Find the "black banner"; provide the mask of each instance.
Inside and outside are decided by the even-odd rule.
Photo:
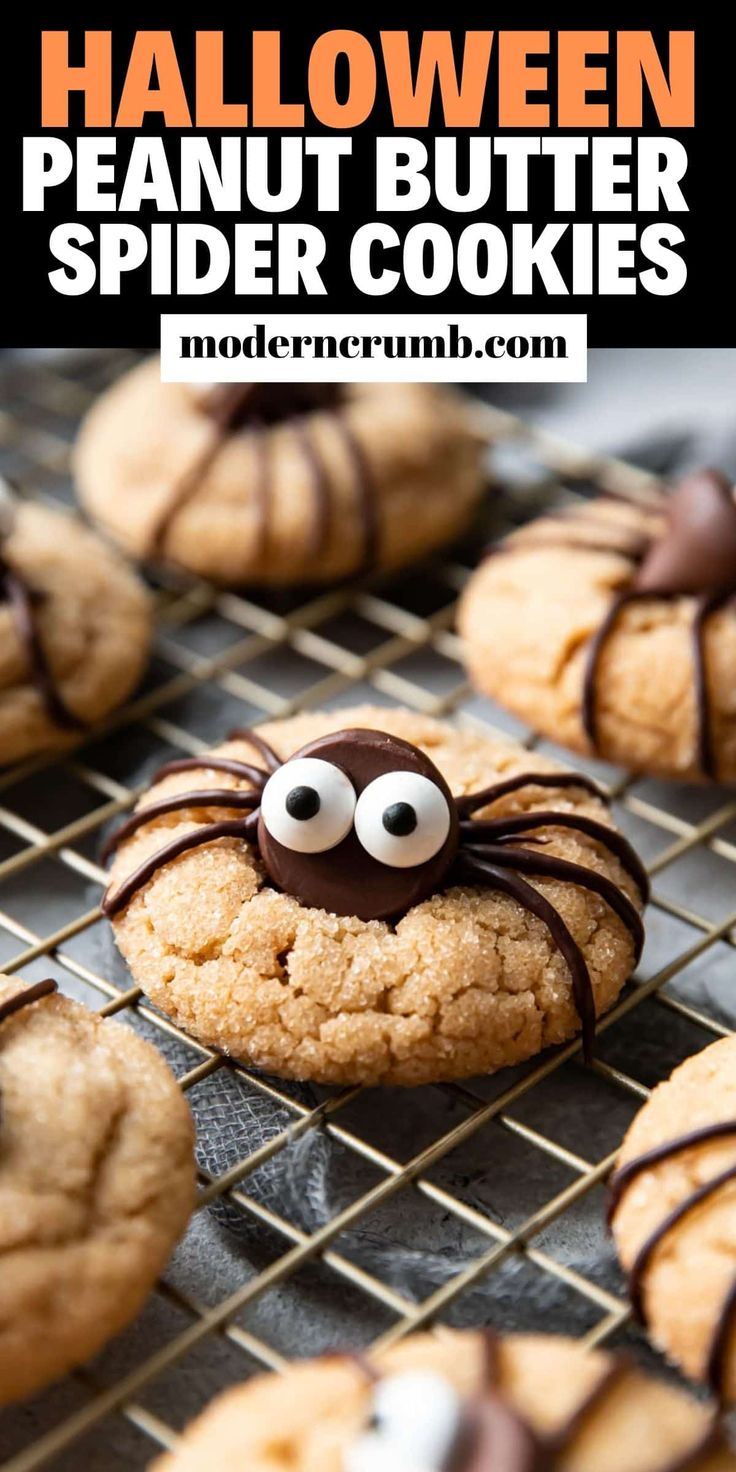
[[[6,346],[157,346],[161,312],[373,312],[586,312],[591,345],[728,345],[732,344],[730,204],[724,207],[730,53],[718,24],[698,21],[696,11],[650,27],[645,14],[554,15],[508,8],[479,16],[476,7],[394,8],[316,7],[295,21],[276,4],[236,13],[229,6],[137,14],[119,26],[75,6],[16,20],[3,57],[5,240],[3,339]],[[693,126],[686,126],[688,47],[692,47]],[[66,110],[64,68],[88,68],[73,77]],[[43,31],[69,34],[46,45],[42,78]],[[145,90],[162,110],[140,112]]]

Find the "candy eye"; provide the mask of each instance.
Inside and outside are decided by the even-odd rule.
[[[461,1416],[460,1400],[454,1388],[442,1377],[431,1372],[416,1370],[397,1374],[380,1381],[375,1388],[369,1427],[348,1449],[345,1459],[346,1472],[415,1472],[440,1472],[457,1440]]]
[[[354,820],[357,836],[364,849],[380,863],[397,868],[415,867],[431,859],[443,847],[450,829],[451,817],[447,800],[438,786],[423,775],[407,771],[395,771],[378,777],[366,787],[358,799]]]
[[[355,790],[343,771],[331,763],[315,758],[304,757],[287,762],[271,775],[263,790],[261,801],[261,817],[267,830],[275,840],[286,848],[299,853],[316,853],[331,849],[342,841],[352,827],[356,803]]]

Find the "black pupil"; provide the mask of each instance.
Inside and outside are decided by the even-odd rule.
[[[321,803],[319,794],[315,789],[307,785],[298,785],[288,793],[285,803],[286,810],[289,816],[297,820],[304,821],[311,819],[319,812]]]
[[[393,836],[400,837],[409,836],[417,827],[417,816],[414,808],[408,803],[400,801],[392,804],[385,809],[382,818],[383,825],[386,831]]]

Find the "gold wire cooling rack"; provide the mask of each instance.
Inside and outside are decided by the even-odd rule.
[[[159,1450],[173,1445],[185,1419],[217,1389],[264,1366],[278,1370],[302,1345],[270,1333],[269,1303],[310,1272],[306,1309],[316,1324],[331,1287],[333,1308],[326,1341],[387,1344],[422,1326],[461,1322],[461,1305],[470,1304],[470,1323],[492,1314],[501,1327],[565,1327],[566,1317],[545,1312],[545,1283],[581,1307],[574,1323],[589,1346],[633,1336],[621,1279],[601,1228],[602,1191],[621,1132],[650,1087],[682,1057],[732,1030],[736,1007],[729,996],[736,917],[736,800],[719,789],[686,789],[634,778],[598,763],[577,763],[609,783],[619,820],[648,860],[655,886],[648,929],[655,934],[637,978],[600,1026],[597,1060],[585,1071],[576,1041],[508,1075],[423,1091],[421,1126],[410,1149],[393,1147],[390,1122],[412,1108],[408,1097],[354,1090],[326,1091],[312,1104],[300,1092],[199,1047],[148,1006],[137,988],[115,983],[86,941],[105,926],[95,902],[105,878],[96,860],[100,829],[138,796],[142,764],[168,752],[196,753],[231,727],[327,703],[372,700],[404,704],[555,750],[471,692],[462,673],[453,626],[454,601],[481,542],[467,548],[404,575],[306,595],[246,596],[187,581],[158,586],[159,630],[153,671],[143,692],[103,730],[61,760],[37,759],[0,775],[0,965],[5,972],[54,976],[109,1016],[124,1013],[165,1045],[182,1044],[189,1062],[179,1078],[189,1097],[221,1071],[281,1116],[284,1125],[223,1172],[201,1171],[199,1209],[224,1200],[273,1245],[265,1261],[244,1246],[235,1282],[199,1271],[200,1292],[181,1286],[174,1263],[154,1296],[163,1307],[151,1330],[121,1336],[116,1352],[26,1407],[0,1414],[0,1456],[7,1472],[42,1468],[143,1468]],[[93,397],[134,359],[130,353],[93,353],[10,366],[1,384],[0,469],[27,494],[69,503],[68,455],[76,424]],[[495,533],[541,506],[605,487],[635,498],[648,495],[654,477],[624,462],[592,457],[533,429],[512,414],[484,406],[489,438],[524,462],[524,494],[495,493],[489,510]],[[318,1136],[371,1175],[313,1230],[247,1187],[279,1156]],[[385,1270],[409,1198],[449,1232],[466,1233],[464,1252],[427,1289]],[[502,1140],[513,1148],[510,1186],[517,1210],[500,1209],[492,1186]],[[495,1308],[475,1296],[514,1263],[534,1273],[531,1287],[516,1278]],[[362,1259],[356,1247],[379,1215],[383,1252]],[[452,1163],[477,1146],[474,1181]],[[548,1104],[553,1080],[565,1107]],[[592,1255],[584,1244],[600,1230]]]

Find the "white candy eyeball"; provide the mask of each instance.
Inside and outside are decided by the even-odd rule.
[[[345,773],[333,764],[317,758],[304,757],[286,762],[271,775],[264,787],[261,799],[261,816],[268,833],[279,843],[290,850],[301,853],[319,853],[335,847],[348,834],[353,824],[356,802],[355,790]]]
[[[460,1397],[447,1380],[433,1372],[416,1370],[399,1373],[379,1381],[374,1391],[370,1424],[346,1451],[344,1458],[345,1472],[441,1472],[458,1434],[462,1412]]]
[[[383,774],[368,785],[358,799],[354,821],[356,833],[363,848],[380,863],[397,868],[414,867],[431,859],[442,847],[448,836],[451,820],[450,810],[444,794],[434,782],[415,772],[397,771]]]

